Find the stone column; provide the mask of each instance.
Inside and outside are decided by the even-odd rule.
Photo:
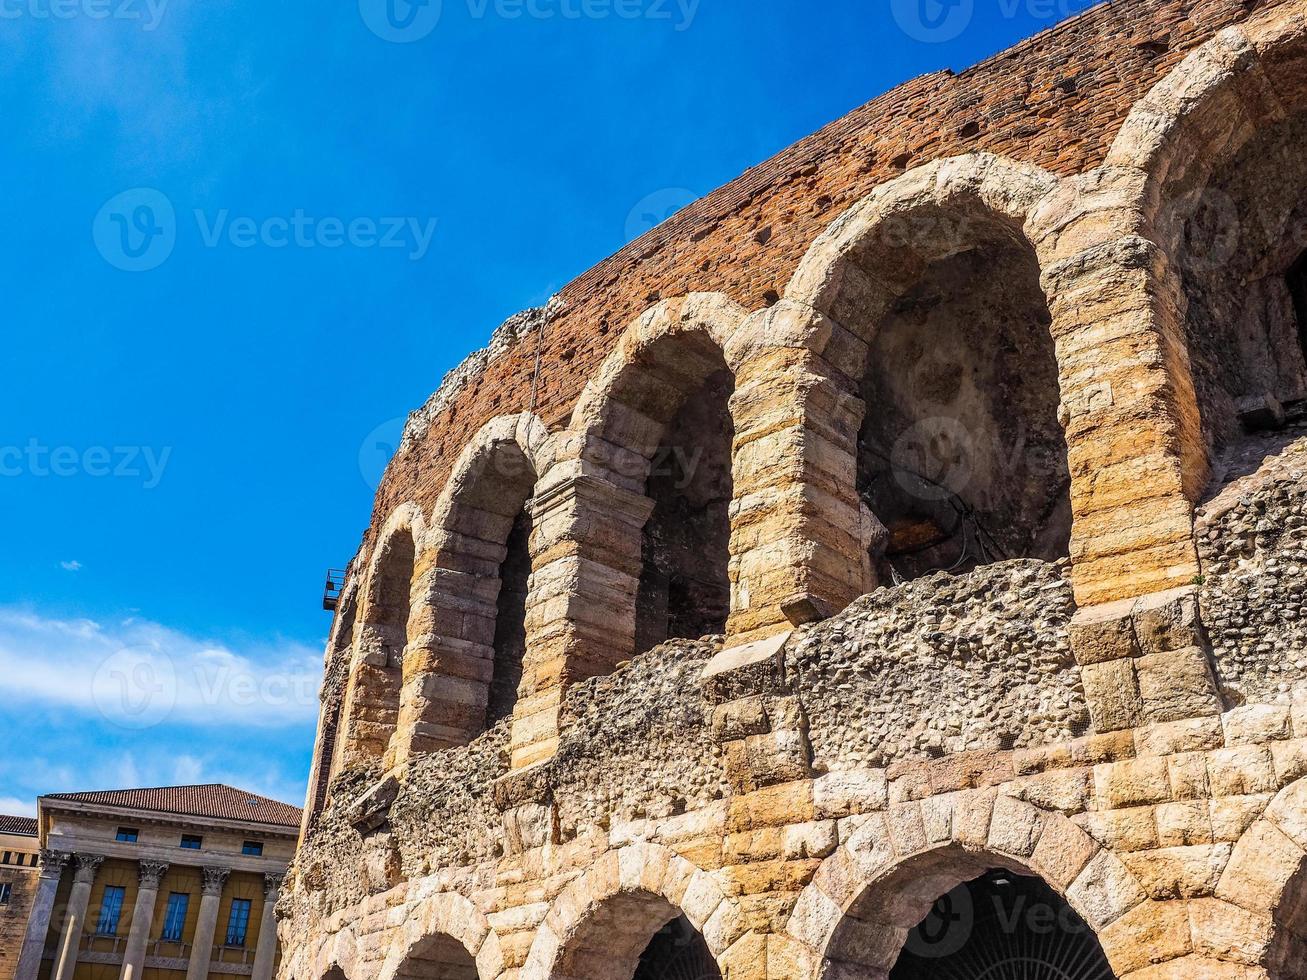
[[[738,367],[731,411],[736,425],[731,550],[732,605],[727,630],[729,646],[750,643],[841,611],[848,603],[875,587],[864,515],[857,492],[857,438],[863,415],[862,401],[850,391],[848,380],[823,357],[799,347],[761,348]],[[774,317],[801,317],[805,312],[788,308],[771,311]]]
[[[642,531],[654,504],[644,495],[622,487],[599,475],[566,473],[559,482],[540,488],[536,497],[531,545],[533,571],[526,615],[526,650],[520,694],[512,725],[511,744],[512,769],[520,769],[552,757],[558,744],[558,718],[564,691],[574,683],[609,673],[635,654],[635,604],[640,575]]]
[[[16,980],[37,980],[51,917],[64,869],[72,857],[69,853],[42,849],[40,860],[41,868],[37,890],[29,917],[26,934],[20,954],[15,976]]]
[[[252,972],[252,980],[272,980],[278,943],[275,908],[284,879],[284,874],[268,873],[264,877],[264,901],[256,951]]]
[[[139,886],[130,923],[130,930],[120,975],[121,980],[140,980],[144,966],[147,944],[154,916],[155,906],[162,877],[168,869],[168,863],[141,861],[139,868]]]
[[[207,980],[220,911],[222,891],[231,872],[229,868],[207,867],[202,869],[203,879],[201,904],[187,971],[186,980]]]
[[[71,980],[77,965],[91,891],[96,874],[105,857],[99,855],[77,854],[75,876],[65,916],[59,945],[52,974],[52,980]]]

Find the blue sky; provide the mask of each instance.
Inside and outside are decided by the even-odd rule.
[[[0,811],[29,811],[38,793],[175,782],[228,781],[300,803],[312,740],[317,676],[329,617],[318,605],[324,569],[349,560],[368,521],[373,486],[405,416],[504,318],[547,297],[666,214],[910,76],[944,67],[963,68],[1085,7],[1085,0],[650,0],[445,0],[411,8],[405,0],[0,0],[0,91],[6,111],[0,207],[5,382],[0,388],[0,698],[9,745],[0,756]]]

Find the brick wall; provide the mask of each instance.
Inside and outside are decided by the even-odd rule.
[[[394,459],[376,499],[372,523],[360,553],[365,554],[391,510],[410,499],[429,512],[468,434],[496,416],[529,408],[538,343],[542,347],[537,412],[552,428],[565,421],[580,392],[631,320],[659,299],[695,291],[722,292],[752,311],[779,297],[807,248],[833,220],[876,186],[930,160],[986,151],[1037,164],[1064,176],[1100,165],[1130,107],[1192,50],[1222,28],[1243,21],[1254,10],[1280,5],[1281,0],[1258,4],[1244,0],[1115,0],[1092,10],[961,73],[940,72],[915,79],[879,97],[716,191],[573,281],[560,294],[560,312],[550,319],[542,339],[534,332],[492,362],[416,442]]]

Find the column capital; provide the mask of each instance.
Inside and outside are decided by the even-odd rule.
[[[69,852],[49,849],[42,849],[40,853],[40,877],[60,879],[66,867],[72,859],[73,855]]]
[[[157,888],[169,868],[169,864],[164,862],[148,861],[140,861],[139,866],[139,878],[141,886],[149,888]]]
[[[76,853],[75,882],[88,884],[92,883],[100,867],[106,859],[103,855],[84,853]]]
[[[205,867],[201,869],[203,878],[202,891],[204,895],[220,895],[231,872],[231,868],[221,867]]]
[[[284,884],[286,876],[284,873],[272,872],[264,873],[264,892],[265,898],[271,900],[278,894]]]

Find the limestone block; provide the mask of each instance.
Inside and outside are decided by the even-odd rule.
[[[1266,815],[1280,830],[1300,847],[1307,851],[1307,781],[1300,781],[1278,795],[1266,810]]]
[[[920,806],[917,802],[907,802],[890,806],[884,816],[891,844],[897,854],[904,856],[915,854],[925,849],[927,842]]]
[[[1214,798],[1272,793],[1278,788],[1272,757],[1269,748],[1260,746],[1246,746],[1237,748],[1218,750],[1207,755],[1207,763],[1210,792]]]
[[[1135,731],[1136,748],[1139,756],[1166,756],[1184,752],[1197,752],[1224,747],[1224,731],[1220,717],[1210,716],[1167,723],[1147,725]]]
[[[1055,810],[1071,815],[1085,811],[1093,792],[1092,769],[1065,769],[1045,772],[1037,775],[1017,780],[1010,785],[1009,790],[1016,797],[1045,810]]]
[[[1272,799],[1268,792],[1264,794],[1213,799],[1210,805],[1214,841],[1237,842],[1263,812]]]
[[[1205,799],[1208,795],[1208,777],[1206,757],[1202,753],[1193,752],[1178,755],[1165,759],[1173,798],[1178,801]]]
[[[1114,732],[1133,728],[1143,719],[1143,707],[1134,659],[1119,659],[1082,666],[1081,672],[1086,698],[1095,729],[1100,732]]]
[[[1209,804],[1205,799],[1159,805],[1155,811],[1158,844],[1164,848],[1212,844],[1214,840]]]
[[[1278,785],[1284,786],[1307,776],[1307,739],[1296,739],[1291,741],[1271,743],[1271,750],[1274,769]]]
[[[1216,897],[1256,913],[1272,911],[1279,907],[1287,884],[1301,869],[1307,854],[1283,833],[1266,820],[1253,825],[1234,847],[1233,853],[1216,889]]]
[[[1143,702],[1143,719],[1152,722],[1167,722],[1220,713],[1220,702],[1206,652],[1197,646],[1146,655],[1137,660],[1138,683]]]
[[[1133,610],[1134,629],[1142,654],[1149,655],[1205,645],[1198,604],[1198,589],[1194,586],[1186,586],[1165,592],[1144,596],[1137,600]]]
[[[1249,705],[1231,710],[1222,716],[1227,745],[1231,747],[1242,745],[1252,745],[1292,738],[1292,726],[1289,706],[1279,705]]]
[[[1254,966],[1262,964],[1273,939],[1274,926],[1269,914],[1252,912],[1215,898],[1204,898],[1189,903],[1195,953],[1231,962]]]
[[[954,819],[953,823],[954,839],[961,845],[982,848],[988,843],[990,827],[995,805],[999,795],[994,789],[959,792],[954,798]]]
[[[1079,876],[1099,849],[1097,844],[1085,833],[1066,818],[1058,816],[1045,816],[1042,833],[1031,859],[1031,867],[1041,875],[1054,889],[1064,890]]]
[[[838,845],[837,823],[833,820],[819,820],[808,823],[784,828],[782,839],[782,855],[787,859],[823,858],[833,853]]]
[[[1171,801],[1171,788],[1166,759],[1142,759],[1096,766],[1094,770],[1095,804],[1098,808],[1113,810],[1137,806]]]
[[[720,742],[742,739],[749,736],[770,732],[770,725],[762,696],[754,695],[720,705],[713,709],[712,720],[713,735]]]
[[[1155,850],[1123,854],[1121,858],[1152,899],[1159,901],[1213,896],[1220,877],[1231,855],[1232,844],[1209,844],[1203,845],[1163,848]]]
[[[1032,805],[1001,794],[995,801],[989,836],[989,847],[1001,853],[1023,857],[1028,857],[1033,854],[1043,827],[1041,815]]]
[[[1135,600],[1127,599],[1077,610],[1070,625],[1070,637],[1077,661],[1082,667],[1116,660],[1136,658],[1140,652],[1134,631],[1131,615]]]
[[[1113,968],[1121,974],[1175,959],[1191,952],[1190,923],[1186,908],[1182,903],[1146,901],[1135,906],[1102,931],[1100,939],[1105,949],[1111,950]]]
[[[1146,899],[1143,890],[1119,858],[1105,850],[1096,854],[1067,890],[1067,897],[1084,918],[1095,928],[1104,928]]]
[[[1102,845],[1118,853],[1153,849],[1159,846],[1154,807],[1135,807],[1108,811],[1091,811],[1076,817],[1074,822]]]
[[[814,806],[816,815],[819,819],[837,818],[856,813],[883,810],[888,803],[888,785],[884,770],[856,770],[824,774],[813,781]]]

